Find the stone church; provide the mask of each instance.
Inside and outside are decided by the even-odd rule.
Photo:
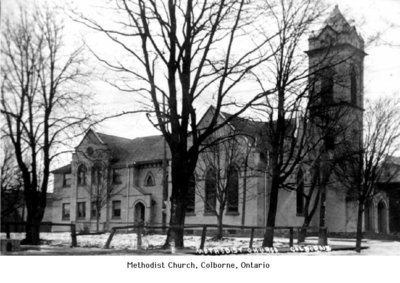
[[[170,152],[164,150],[164,141],[162,136],[152,136],[130,139],[105,134],[89,129],[80,144],[76,147],[71,163],[54,171],[53,222],[75,222],[79,230],[108,229],[113,226],[137,223],[143,223],[159,225],[169,221],[169,195],[171,191],[171,184],[168,175],[170,168],[168,162]],[[363,103],[363,76],[364,42],[354,27],[350,25],[336,7],[321,30],[310,37],[308,54],[310,70],[319,63],[326,54],[333,54],[332,59],[335,63],[327,78],[316,84],[316,88],[330,88],[329,97],[323,98],[351,109],[348,119],[353,121],[351,132],[355,141],[362,141]],[[229,125],[233,129],[241,129],[258,142],[251,143],[247,138],[240,139],[241,144],[237,147],[242,151],[236,156],[237,162],[228,169],[229,194],[223,220],[224,224],[265,226],[268,211],[270,182],[265,157],[269,155],[261,144],[264,140],[262,135],[264,123],[251,121],[241,118],[234,118]],[[219,205],[219,200],[215,195],[215,173],[205,168],[205,158],[200,157],[199,165],[193,180],[193,187],[189,191],[186,224],[217,224],[217,218],[213,212]],[[326,202],[326,225],[330,232],[354,232],[356,228],[356,203],[348,199],[345,192],[336,189],[338,182],[327,187]],[[302,212],[302,195],[295,191],[280,190],[276,220],[276,226],[302,226],[304,219]],[[388,205],[386,193],[382,193],[376,203],[377,209],[368,211],[370,218],[379,219],[380,223],[372,224],[385,232],[389,232]],[[293,178],[294,182],[299,182],[296,178],[307,182],[310,178],[306,168],[299,168]],[[319,221],[317,212],[310,226],[317,226]],[[338,74],[343,75],[341,84],[332,78]],[[213,108],[211,107],[200,121],[206,121]],[[221,113],[220,119],[227,119],[229,113]],[[105,193],[104,187],[112,188],[111,192]],[[373,218],[372,213],[378,214],[378,205],[380,215]],[[350,58],[341,62],[340,58]],[[246,159],[246,168],[242,165]]]

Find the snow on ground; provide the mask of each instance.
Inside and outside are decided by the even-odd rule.
[[[370,247],[362,251],[361,255],[400,255],[400,241],[372,240],[367,239],[363,241],[362,246]],[[118,233],[114,235],[110,248],[116,250],[137,250],[137,236],[133,233]],[[245,248],[249,247],[249,238],[233,237],[228,237],[218,241],[214,241],[211,237],[208,237],[205,244],[205,248],[222,247],[228,247]],[[82,235],[77,237],[79,248],[103,248],[110,234],[108,233],[97,235]],[[68,248],[71,243],[70,233],[41,233],[41,237],[44,243],[48,245]],[[142,238],[142,249],[155,249],[160,247],[165,243],[166,235],[144,235]],[[184,244],[186,248],[197,249],[200,245],[200,236],[184,236]],[[354,247],[355,243],[355,239],[345,239],[331,238],[328,245],[335,246],[342,246]],[[348,251],[337,251],[318,253],[309,253],[306,255],[358,255],[353,249]],[[288,238],[275,237],[274,246],[278,248],[288,246]],[[11,233],[11,239],[24,239],[24,233]],[[317,237],[308,237],[306,244],[314,245],[317,244]],[[260,247],[262,242],[262,238],[255,238],[253,242],[253,247]],[[1,239],[5,238],[5,234],[1,232]]]

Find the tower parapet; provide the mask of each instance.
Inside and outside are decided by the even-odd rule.
[[[348,45],[359,50],[360,52],[364,53],[364,41],[362,37],[358,33],[355,27],[350,25],[336,5],[334,9],[331,13],[328,18],[324,23],[323,27],[318,31],[313,33],[309,39],[309,52],[315,51],[329,47],[344,45]]]

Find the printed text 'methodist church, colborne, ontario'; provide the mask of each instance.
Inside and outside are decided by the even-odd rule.
[[[77,147],[70,164],[54,171],[54,193],[52,207],[52,222],[75,222],[78,230],[94,231],[96,227],[96,207],[91,190],[100,190],[104,186],[112,186],[113,193],[100,210],[100,229],[134,223],[161,224],[166,218],[169,222],[169,198],[163,189],[163,162],[164,152],[162,136],[151,136],[133,139],[128,139],[104,134],[89,130],[81,142]],[[335,52],[336,58],[350,58],[330,68],[334,74],[347,74],[340,84],[332,83],[331,100],[351,109],[348,119],[352,121],[355,142],[360,141],[362,133],[363,101],[363,75],[364,43],[354,27],[350,26],[336,6],[321,30],[309,38],[309,65],[313,66],[330,52]],[[265,226],[268,211],[270,182],[268,174],[268,148],[262,144],[262,128],[265,124],[236,117],[227,127],[248,131],[259,142],[253,145],[248,156],[248,167],[246,171],[238,160],[230,173],[230,196],[224,215],[224,224]],[[219,205],[215,198],[215,175],[209,170],[197,170],[188,198],[188,204],[185,223],[191,224],[217,224],[217,218],[211,210]],[[326,196],[326,225],[330,232],[353,232],[356,228],[357,202],[349,199],[345,189],[339,189],[339,182],[329,183]],[[301,226],[304,222],[302,193],[295,190],[280,190],[276,220],[276,226]],[[304,190],[304,184],[310,181],[310,173],[306,166],[298,166],[291,181],[297,184],[298,190]],[[381,218],[377,217],[372,226],[388,231],[387,210]],[[99,167],[108,169],[107,180],[98,174]],[[314,217],[311,226],[319,226],[319,212]],[[213,108],[208,109],[201,121],[207,121],[207,117],[212,114]],[[221,112],[220,119],[226,119],[229,114]],[[168,179],[168,194],[171,194],[171,183]],[[386,201],[384,193],[378,201]],[[376,221],[386,221],[385,227]]]

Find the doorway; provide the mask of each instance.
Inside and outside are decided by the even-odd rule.
[[[134,210],[134,222],[137,224],[144,224],[145,220],[145,207],[143,203],[141,202],[139,202],[135,205]]]
[[[382,201],[381,200],[378,204],[378,232],[381,233],[387,233],[387,216],[387,209],[385,203]]]

